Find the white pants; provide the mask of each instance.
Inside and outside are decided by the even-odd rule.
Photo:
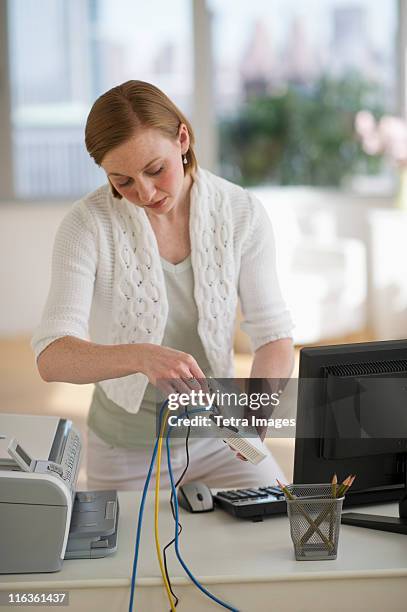
[[[207,438],[203,439],[192,438],[189,442],[190,463],[183,482],[200,480],[212,488],[241,488],[276,485],[276,478],[284,481],[284,476],[279,466],[270,453],[260,464],[255,465],[237,458],[235,453],[220,439]],[[87,485],[89,490],[104,489],[127,490],[143,490],[154,446],[148,451],[120,448],[109,445],[88,428],[87,477]],[[171,463],[175,483],[186,465],[186,454],[184,444],[171,449]],[[164,439],[162,455],[160,483],[163,489],[170,489],[165,443]],[[155,486],[155,467],[151,479],[150,488]]]

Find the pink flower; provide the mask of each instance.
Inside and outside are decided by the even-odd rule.
[[[397,162],[402,162],[407,161],[407,123],[398,117],[388,116],[384,116],[379,120],[378,130],[384,146],[383,147],[384,152]]]
[[[370,135],[376,131],[376,121],[372,113],[366,110],[362,110],[357,113],[355,119],[355,124],[356,132],[362,137],[366,137]]]
[[[386,154],[395,162],[400,164],[407,163],[407,123],[399,117],[385,115],[377,122],[371,112],[366,110],[362,110],[357,113],[355,119],[355,129],[362,143],[363,150],[370,155]]]

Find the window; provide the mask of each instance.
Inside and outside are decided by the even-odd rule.
[[[377,115],[400,112],[397,103],[405,72],[405,52],[397,52],[399,9],[406,10],[406,0],[375,2],[368,0],[220,0],[151,0],[147,3],[130,0],[8,0],[12,143],[15,196],[25,199],[54,199],[80,196],[104,182],[104,174],[89,157],[84,147],[84,125],[92,102],[103,92],[126,79],[143,79],[159,85],[194,122],[200,159],[225,177],[245,185],[271,184],[340,185],[358,175],[382,176],[386,168],[381,159],[365,156],[354,134],[353,117],[360,108],[370,109]],[[210,9],[214,64],[209,59],[210,36],[204,8]],[[204,103],[206,91],[210,100],[212,86],[216,104]],[[213,150],[217,145],[219,164],[215,169]],[[216,128],[212,120],[215,107]]]
[[[151,0],[147,3],[129,0],[13,0],[9,4],[9,37],[14,177],[16,197],[33,199],[68,198],[82,195],[105,182],[104,174],[89,157],[84,144],[84,128],[87,115],[93,102],[101,93],[126,80],[135,79],[150,81],[162,88],[188,116],[191,108],[192,82],[190,0],[173,0],[170,4],[160,0]]]
[[[354,174],[377,173],[383,169],[379,160],[365,155],[355,137],[353,123],[355,113],[362,108],[370,109],[377,114],[397,112],[397,1],[375,2],[368,0],[306,0],[302,2],[290,0],[208,0],[213,14],[213,31],[216,83],[216,109],[219,134],[221,175],[246,185],[269,183],[284,184],[339,185]]]

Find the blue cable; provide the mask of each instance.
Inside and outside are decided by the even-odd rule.
[[[139,547],[141,535],[141,531],[144,509],[146,497],[158,449],[159,435],[156,440],[147,477],[145,483],[139,510],[137,530],[135,550],[132,573],[131,586],[129,605],[129,612],[132,612],[133,608],[133,600],[134,596],[137,567],[139,552]],[[164,410],[168,402],[168,398],[162,405],[159,416],[159,432],[161,429],[161,423]]]
[[[237,609],[232,607],[209,592],[193,575],[183,560],[179,551],[178,538],[179,510],[171,463],[169,442],[172,427],[169,426],[166,438],[167,458],[170,479],[174,500],[175,518],[175,550],[178,559],[187,574],[196,586],[206,595],[214,601],[232,612],[239,612]],[[144,487],[139,511],[135,549],[132,573],[129,607],[129,612],[132,612],[138,561],[141,532],[145,503],[147,493],[152,473],[156,458],[158,447],[159,437],[157,437]],[[159,429],[161,432],[161,424],[163,413],[168,401],[167,399],[162,405],[159,416]],[[202,412],[206,412],[206,409],[201,409],[188,412],[191,414]],[[178,418],[189,414],[185,413]]]
[[[172,428],[169,424],[166,438],[167,460],[172,492],[173,493],[175,514],[175,549],[177,558],[191,580],[201,591],[211,599],[223,607],[233,612],[239,612],[237,609],[219,599],[211,593],[196,579],[183,560],[179,549],[178,532],[179,512],[177,496],[172,470],[170,454],[170,437]],[[188,411],[192,414],[200,412],[206,412],[206,409],[202,409],[198,410]],[[179,417],[175,417],[178,419],[185,415],[185,413]]]

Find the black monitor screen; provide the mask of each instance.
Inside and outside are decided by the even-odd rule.
[[[407,448],[407,340],[318,347],[302,349],[300,355],[300,375],[297,408],[297,426],[294,471],[294,483],[329,482],[335,472],[340,480],[351,474],[356,474],[357,478],[347,499],[347,504],[399,499],[406,480],[405,468]]]

